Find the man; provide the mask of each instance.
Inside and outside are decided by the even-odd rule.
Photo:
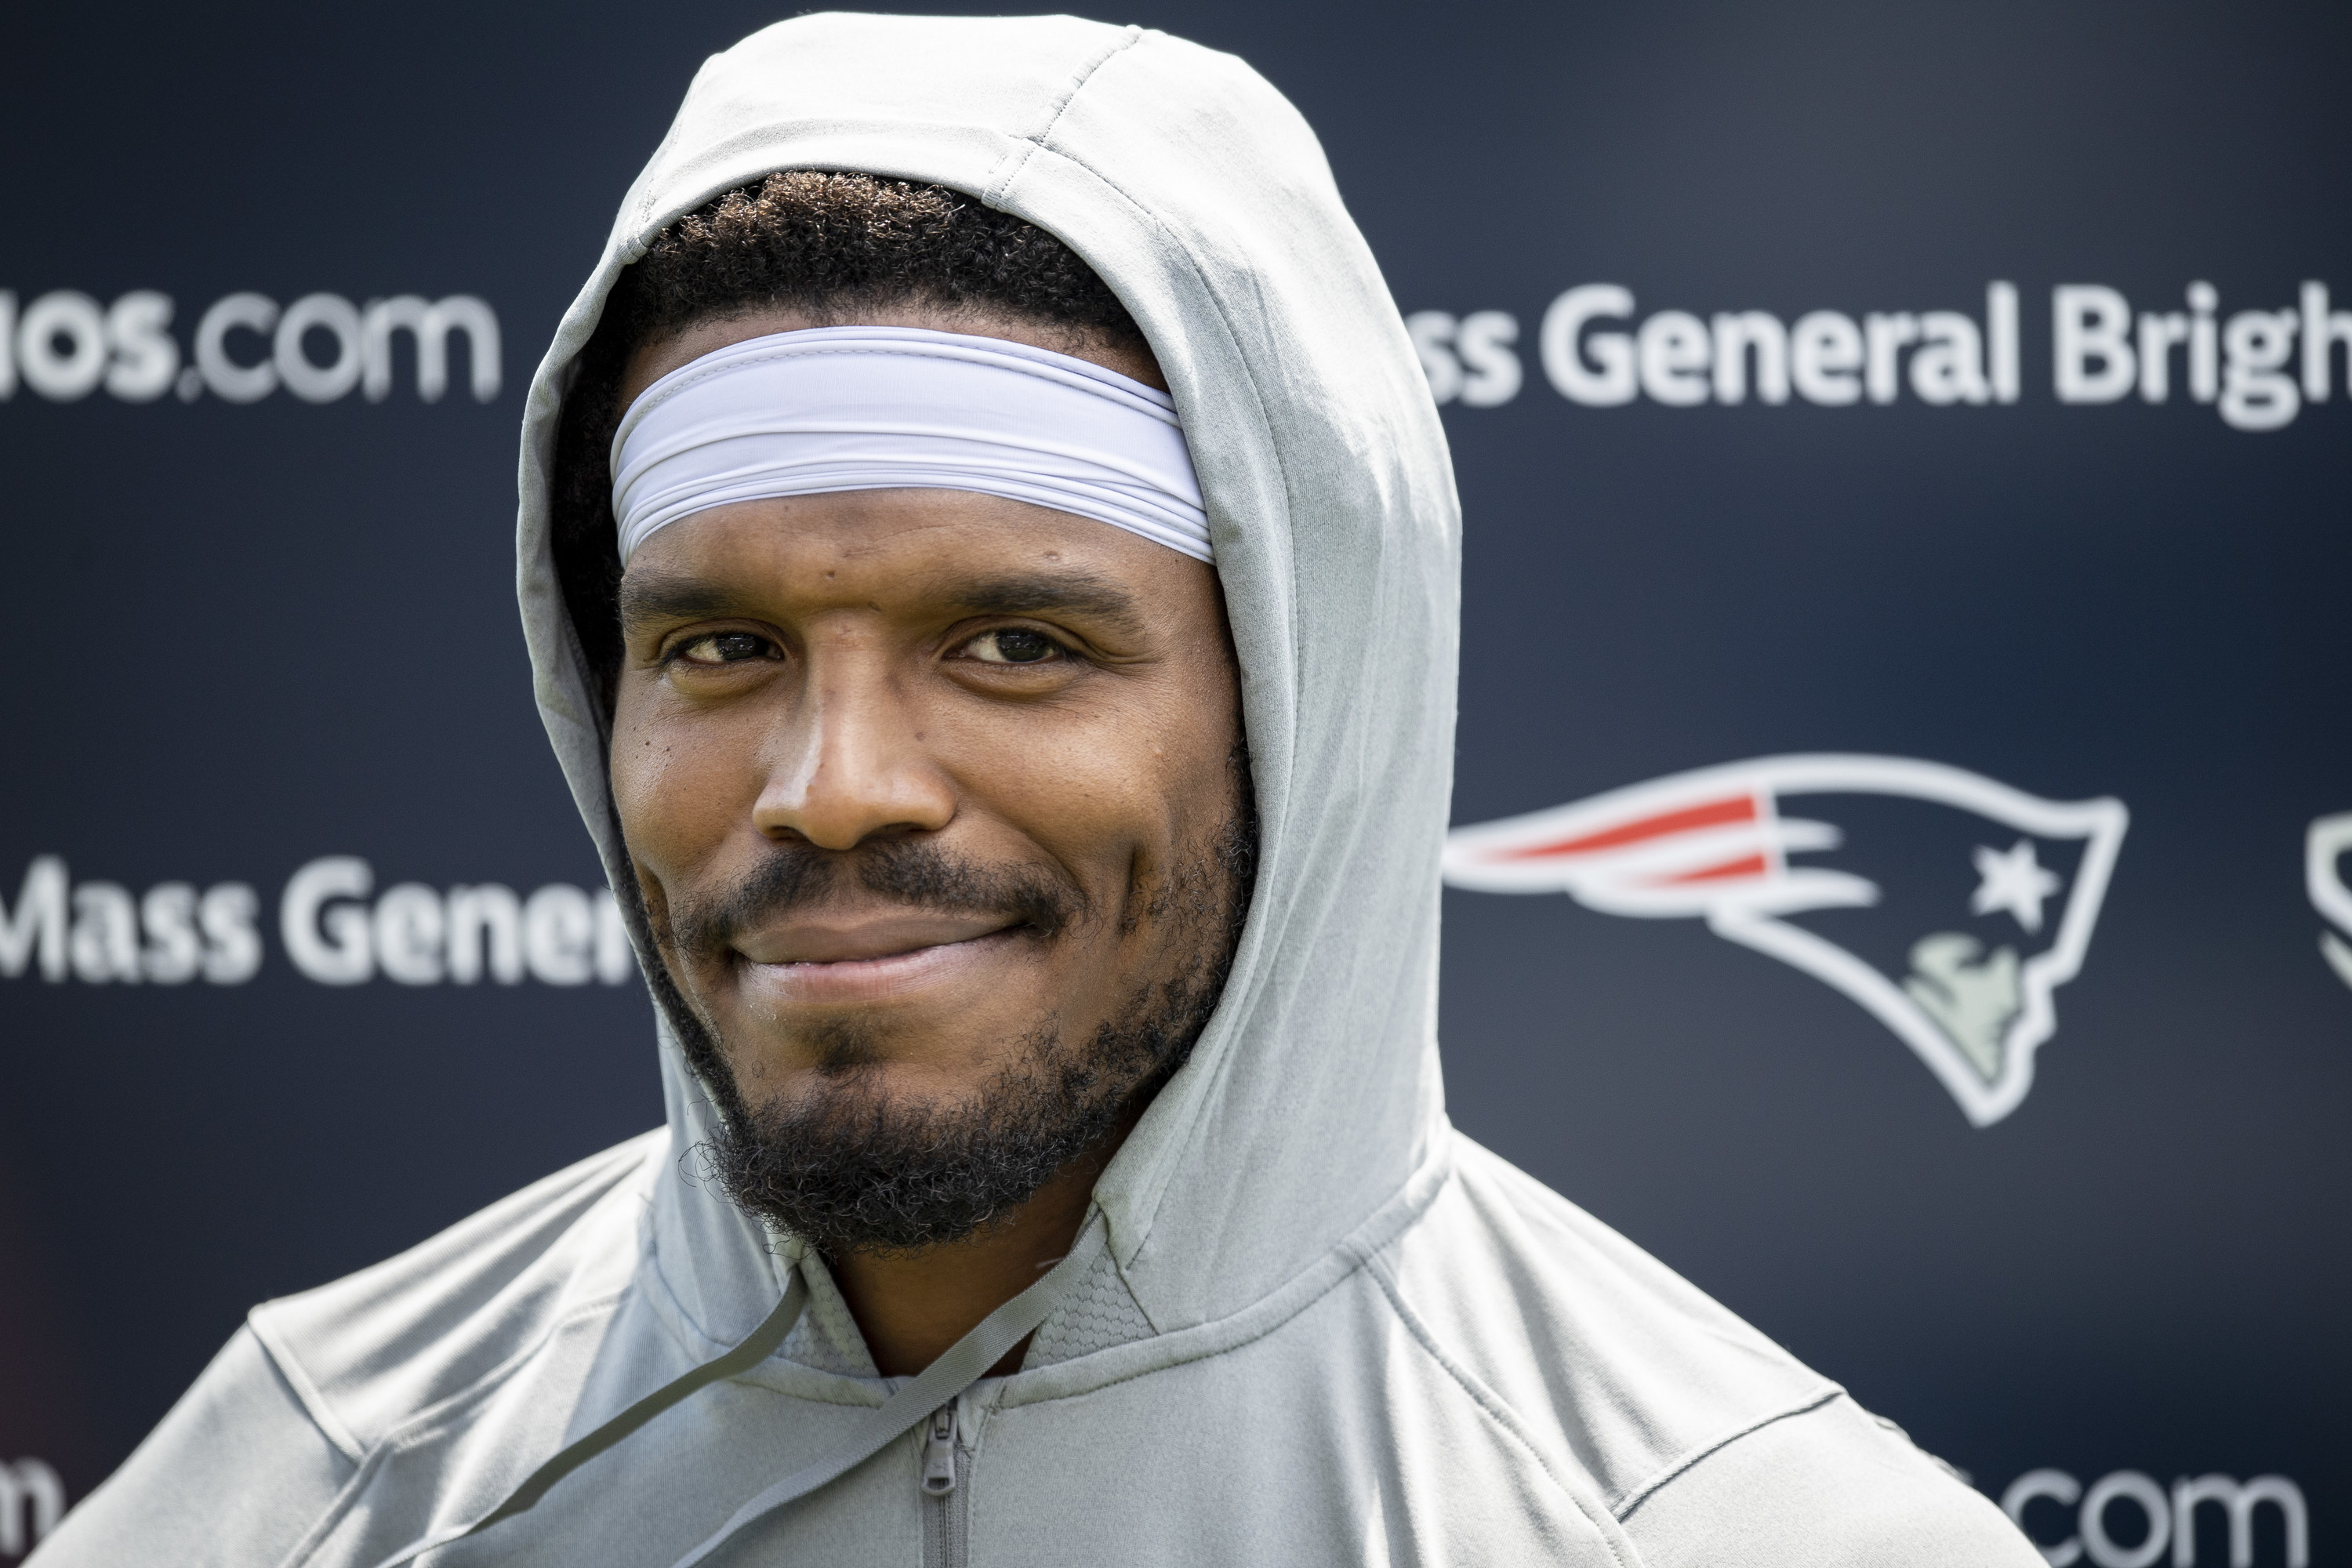
[[[260,1310],[150,1441],[46,1545],[42,1563],[1438,1563],[2028,1565],[2039,1560],[1996,1510],[1843,1394],[1622,1240],[1446,1127],[1433,1041],[1438,879],[1452,747],[1458,523],[1441,431],[1401,324],[1306,126],[1244,66],[1159,35],[1059,18],[976,21],[820,16],[769,28],[705,67],[539,374],[526,418],[520,588],[546,723],[635,932],[662,1016],[667,1127],[555,1176],[373,1271]]]

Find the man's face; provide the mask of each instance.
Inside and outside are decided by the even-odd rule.
[[[1235,666],[1213,568],[1101,522],[970,492],[895,489],[745,502],[690,517],[655,532],[628,563],[620,595],[625,648],[611,752],[614,800],[668,976],[720,1059],[704,1064],[731,1113],[719,1163],[740,1199],[835,1246],[905,1247],[953,1238],[1024,1198],[1054,1168],[1107,1137],[1137,1097],[1188,1049],[1221,984],[1245,894],[1248,826]],[[811,323],[764,316],[709,327],[637,357],[623,395],[722,343]]]

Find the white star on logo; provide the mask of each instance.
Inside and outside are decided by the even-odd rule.
[[[2006,909],[2027,932],[2037,933],[2043,921],[2043,900],[2059,891],[2063,879],[2039,864],[2032,840],[2021,838],[2010,852],[2000,852],[1979,846],[1973,850],[1973,862],[1982,879],[1971,900],[1972,912],[1981,915]]]

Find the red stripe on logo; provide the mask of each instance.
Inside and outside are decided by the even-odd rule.
[[[1611,828],[1551,844],[1504,852],[1496,859],[1519,859],[1575,855],[1609,849],[1699,828],[1757,820],[1759,816],[1754,797],[1746,795],[1643,818]]]
[[[1668,886],[1769,874],[1770,868],[1765,855],[1759,853],[1714,866],[1658,879],[1654,885]]]

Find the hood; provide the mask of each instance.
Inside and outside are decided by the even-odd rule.
[[[1440,1146],[1441,1091],[1434,1038],[1441,847],[1448,813],[1458,627],[1459,516],[1443,431],[1397,311],[1308,127],[1280,94],[1240,60],[1151,31],[1065,18],[951,19],[830,14],[770,26],[704,64],[668,133],[628,194],[593,272],[565,316],[528,395],[520,470],[519,589],[541,716],[646,963],[654,963],[607,788],[608,723],[572,628],[551,556],[549,500],[557,427],[570,370],[617,278],[666,225],[719,193],[782,169],[857,171],[952,187],[1052,232],[1088,262],[1125,302],[1164,369],[1198,471],[1238,657],[1262,835],[1254,900],[1224,995],[1189,1062],[1163,1089],[1097,1185],[1113,1258],[1160,1332],[1226,1317],[1292,1278],[1381,1206]],[[673,1164],[656,1201],[657,1251],[669,1289],[716,1338],[738,1335],[773,1307],[785,1264],[762,1229]],[[681,1152],[705,1139],[719,1116],[665,1018],[658,1031],[669,1126]]]

